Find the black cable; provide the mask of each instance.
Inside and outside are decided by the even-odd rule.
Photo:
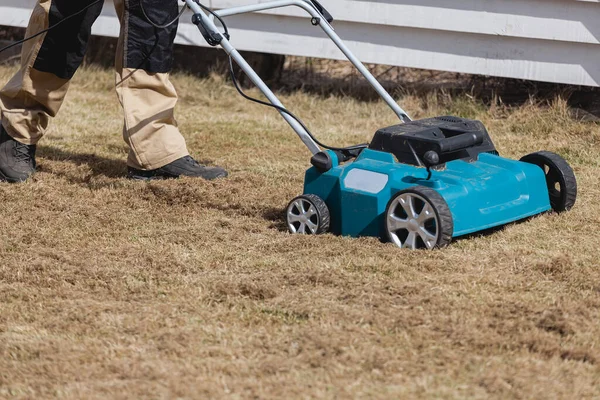
[[[37,37],[55,28],[74,17],[79,15],[98,3],[105,1],[103,0],[96,0],[79,11],[75,13],[64,18],[55,24],[31,36],[18,41],[1,49],[0,48],[0,53],[1,53],[13,47],[17,46],[21,44]]]
[[[147,52],[144,57],[140,62],[138,66],[136,67],[129,73],[118,82],[116,84],[117,87],[139,70],[141,67],[149,58],[158,45],[158,34],[156,29],[163,29],[167,28],[177,22],[181,17],[187,9],[187,5],[184,5],[180,12],[178,13],[177,17],[168,23],[161,25],[154,22],[149,16],[146,11],[144,7],[144,0],[139,0],[140,8],[144,17],[146,18],[147,22],[155,28],[155,41],[151,50]]]
[[[236,78],[232,59],[229,55],[229,67],[231,79],[238,93],[247,100],[266,106],[273,108],[281,112],[286,114],[295,120],[306,132],[311,139],[318,145],[329,150],[340,151],[356,150],[364,148],[368,145],[365,144],[341,148],[329,146],[322,143],[316,138],[302,121],[290,111],[282,107],[257,99],[251,97],[244,93],[240,86]],[[218,19],[224,30],[224,36],[229,40],[230,37],[227,25],[219,15],[209,8],[201,4],[198,0],[194,0],[195,3],[205,11],[212,15],[217,19]]]
[[[239,94],[246,99],[259,104],[270,107],[274,108],[279,111],[285,113],[299,123],[301,127],[305,130],[309,137],[318,145],[324,148],[335,151],[341,151],[356,150],[365,148],[368,145],[364,144],[341,148],[329,146],[320,142],[311,132],[301,120],[288,110],[282,107],[257,99],[251,97],[245,94],[240,87],[235,76],[233,65],[233,61],[230,55],[229,60],[229,66],[231,78],[234,85]]]
[[[187,8],[187,5],[184,5],[184,6],[178,14],[177,17],[168,23],[164,24],[158,24],[153,21],[152,20],[147,13],[144,7],[144,0],[140,0],[140,8],[142,12],[142,13],[148,22],[149,23],[153,26],[158,29],[164,29],[169,27],[178,21],[182,15],[183,15]]]
[[[244,98],[255,103],[276,109],[281,112],[286,114],[295,120],[305,131],[312,140],[318,145],[326,149],[335,151],[346,152],[356,150],[360,150],[368,147],[368,144],[364,144],[340,148],[327,145],[319,141],[302,121],[302,120],[285,108],[251,97],[245,94],[239,85],[235,74],[232,57],[229,55],[229,67],[231,79],[238,93]],[[226,24],[220,16],[209,8],[201,4],[199,0],[194,0],[195,3],[205,11],[209,13],[219,20],[224,30],[224,35],[229,41],[230,37],[229,32]]]

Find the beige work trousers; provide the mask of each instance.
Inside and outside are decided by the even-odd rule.
[[[121,28],[116,57],[116,91],[124,112],[124,123],[123,136],[130,149],[127,164],[132,167],[145,170],[156,169],[189,154],[183,137],[178,129],[174,114],[174,110],[177,100],[177,94],[169,79],[168,72],[149,72],[143,69],[127,65],[128,37],[130,29],[129,3],[135,0],[114,0],[115,7],[121,23]],[[36,60],[43,46],[59,46],[60,39],[44,41],[49,32],[27,42],[23,45],[21,57],[21,68],[0,91],[0,110],[1,122],[8,134],[18,141],[27,144],[36,144],[46,132],[50,119],[58,113],[67,92],[72,74],[46,72],[38,70]],[[26,38],[51,26],[51,7],[57,7],[58,0],[39,0],[33,12],[26,33]],[[81,22],[89,24],[89,31],[97,14]],[[52,55],[40,64],[53,65]],[[73,5],[79,3],[72,0],[65,0]],[[47,54],[53,54],[51,49],[45,49]],[[172,47],[172,37],[167,40]],[[103,5],[99,4],[98,15]]]

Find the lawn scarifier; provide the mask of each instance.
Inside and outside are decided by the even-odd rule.
[[[346,46],[332,28],[333,17],[321,4],[314,0],[281,0],[214,11],[195,0],[184,0],[194,13],[192,20],[209,45],[221,47],[230,57],[231,77],[239,93],[248,99],[277,109],[312,153],[311,164],[305,175],[304,194],[292,200],[285,211],[289,232],[300,234],[319,234],[327,232],[355,237],[372,236],[390,240],[399,247],[414,249],[420,248],[431,249],[448,245],[452,238],[492,228],[552,210],[560,212],[570,209],[575,203],[577,192],[576,178],[572,169],[560,155],[543,151],[527,155],[518,161],[500,157],[486,129],[481,122],[450,116],[413,121]],[[320,143],[300,120],[288,111],[228,40],[230,36],[223,17],[278,8],[297,6],[310,14],[312,25],[320,27],[366,79],[403,123],[378,130],[370,143],[344,148],[331,147]],[[249,98],[238,86],[233,69],[234,60],[271,103]],[[225,31],[220,31],[214,23],[216,17]]]

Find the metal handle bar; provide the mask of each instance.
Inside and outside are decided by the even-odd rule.
[[[409,116],[393,99],[389,94],[373,76],[345,45],[329,23],[323,17],[308,0],[277,0],[272,2],[236,7],[215,11],[216,14],[222,17],[290,6],[295,6],[303,9],[313,18],[312,23],[316,22],[357,69],[367,80],[380,96],[403,122],[411,121]],[[272,104],[280,107],[284,107],[280,101],[227,39],[223,36],[219,44],[228,55],[232,58]],[[298,122],[284,112],[278,111],[281,115],[297,134],[310,151],[314,155],[320,151],[319,147]],[[199,5],[193,0],[185,0],[186,4],[195,13],[195,17],[201,19],[202,24],[214,31],[219,31],[214,23],[213,18],[209,18]]]

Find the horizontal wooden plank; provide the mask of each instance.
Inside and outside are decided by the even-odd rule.
[[[596,86],[600,83],[600,50],[597,45],[559,42],[502,37],[492,37],[451,32],[441,35],[434,31],[340,22],[336,26],[336,31],[363,62],[479,74],[573,84]],[[231,18],[232,43],[237,47],[253,51],[262,51],[266,48],[273,53],[339,59],[344,59],[343,54],[319,31],[301,19],[289,17],[277,17],[255,14],[250,16]],[[193,26],[183,25],[177,39],[183,43],[201,44],[202,39]]]
[[[367,2],[360,0],[330,0],[332,13],[342,18],[334,23],[337,32],[363,62],[526,79],[600,87],[600,24],[596,23],[600,6],[597,1],[569,0],[460,0],[379,0]],[[232,43],[241,50],[337,59],[343,59],[343,55],[319,29],[312,26],[307,20],[288,13],[280,14],[257,13],[226,18],[233,36]],[[34,0],[0,0],[0,25],[26,26]],[[109,36],[118,36],[119,26],[112,4],[108,0],[102,15],[94,26],[93,34]],[[188,13],[180,26],[176,42],[182,44],[207,46],[202,37],[190,22]],[[492,34],[494,23],[507,26],[521,18],[521,23],[512,25],[504,34]],[[399,7],[413,10],[407,16],[397,17],[389,7]],[[219,5],[252,4],[249,0],[218,0]],[[536,14],[531,7],[533,3],[546,6]],[[454,15],[450,30],[447,15]],[[582,6],[587,7],[586,18],[581,15]],[[516,5],[510,15],[509,4]],[[429,13],[423,14],[423,9],[431,9]]]
[[[337,20],[342,21],[413,28],[503,36],[600,44],[600,8],[597,3],[569,0],[496,0],[492,1],[470,0],[350,0],[327,0],[326,4],[328,9]],[[263,12],[274,15],[305,16],[304,11],[293,7]],[[253,4],[248,0],[219,0],[212,3],[217,7],[224,8]],[[259,4],[269,0],[259,0]]]

